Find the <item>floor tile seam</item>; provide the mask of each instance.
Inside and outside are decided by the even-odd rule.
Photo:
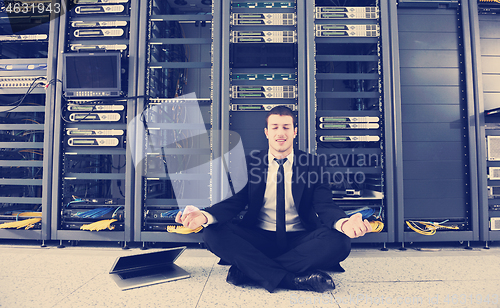
[[[35,254],[29,253],[24,254],[12,253],[6,254],[0,253],[0,258],[5,259],[3,258],[7,258],[7,256],[15,256],[15,261],[18,262],[18,261],[26,259],[33,256]],[[11,260],[13,259],[8,259]]]
[[[487,278],[481,279],[471,279],[469,278],[465,280],[452,279],[448,279],[445,281],[454,281],[458,282],[469,281],[500,281],[500,278],[489,278],[485,279]]]
[[[423,257],[434,258],[438,257],[441,258],[465,258],[472,257],[479,258],[489,256],[500,256],[496,253],[484,252],[477,252],[453,253],[445,253],[441,254],[430,252],[421,252],[423,253],[413,254],[409,254],[403,257],[414,258],[425,258]]]
[[[359,300],[358,295],[364,293],[354,293],[353,294],[352,289],[348,288],[347,289],[345,285],[342,286],[346,289],[344,294],[337,294],[337,296],[334,295],[335,301],[339,306],[340,308],[344,307],[359,307],[358,302]],[[442,283],[448,287],[452,286],[448,284],[447,285],[445,281],[444,280]],[[377,303],[376,307],[384,307],[383,303],[379,305]],[[360,284],[364,284],[367,282],[356,282]],[[404,307],[399,304],[397,304],[397,307]],[[353,302],[357,304],[354,306],[353,305],[352,306]],[[389,297],[391,297],[392,298],[393,297],[389,295]],[[433,281],[431,282],[435,282],[437,281]],[[421,307],[423,306],[419,306],[417,307]]]
[[[388,248],[388,250],[383,251],[380,249],[360,249],[352,248],[350,252],[357,253],[395,253],[418,252],[460,252],[464,251],[468,252],[481,251],[500,251],[500,247],[492,248],[487,249],[478,247],[473,247],[472,249],[458,248],[454,248],[432,247],[408,247],[406,246],[402,249],[401,247],[393,248]]]
[[[77,287],[75,289],[65,296],[64,296],[51,307],[55,307],[60,303],[67,298],[68,298],[78,290],[85,286],[86,285],[91,281],[100,275],[103,275],[101,274],[96,274],[91,278]]]
[[[424,253],[420,253],[414,254],[414,253],[402,255],[403,254],[372,255],[374,254],[354,255],[349,255],[349,259],[384,259],[391,258],[389,259],[408,258],[437,258],[435,257],[442,258],[463,258],[476,257],[474,258],[490,256],[500,257],[500,255],[493,253],[482,253],[478,252],[473,254],[463,254],[459,253],[455,254],[448,253],[442,254]]]
[[[480,290],[472,289],[464,292],[462,291],[458,291],[464,293],[458,294],[460,293],[450,293],[446,295],[453,295],[453,294],[462,296],[463,295],[469,296],[472,295],[476,295],[476,296],[480,294],[483,295],[496,295],[498,299],[498,297],[500,294],[499,292],[491,293],[487,290],[488,293],[482,293],[483,290]],[[454,285],[450,283],[452,282],[464,282],[462,281],[445,281],[445,283],[448,287],[452,288],[457,286]],[[471,282],[473,282],[472,279]],[[500,306],[500,305],[498,306],[499,308]]]
[[[194,308],[197,308],[203,295],[203,291],[204,292],[209,279],[214,269],[217,260],[218,259],[214,258],[212,265],[206,279],[202,289],[200,292],[198,299],[195,304]]]
[[[123,251],[124,249],[119,247],[113,248],[115,247],[84,247],[72,246],[68,246],[61,248],[55,246],[45,247],[35,247],[7,246],[2,246],[0,243],[0,253],[4,250],[12,250],[25,251],[29,250],[36,251],[78,251],[84,250],[93,251],[105,251],[114,252]],[[141,248],[132,248],[131,250],[135,249],[139,250]],[[160,250],[159,248],[155,248],[153,249]]]
[[[344,307],[341,305],[343,300],[347,297],[351,297],[350,289],[349,288],[345,288],[345,284],[342,282],[340,282],[340,285],[345,289],[345,293],[347,293],[347,296],[346,294],[342,294],[338,293],[336,297],[334,293],[333,296],[335,300],[335,304],[336,302],[340,308]],[[339,302],[340,299],[340,304]],[[363,281],[362,283],[364,283]]]
[[[339,308],[341,307],[335,297],[332,290],[321,293],[322,292],[316,292],[296,290],[286,290],[287,293],[289,293],[289,302],[292,307],[316,307],[317,301],[319,301],[322,306],[320,307],[331,307],[335,308],[335,307]]]
[[[421,266],[423,265],[422,262],[417,262],[414,260],[411,259],[415,257],[406,257],[406,259],[412,263],[412,266],[419,265],[417,266]],[[471,271],[473,271],[476,269],[470,268]],[[487,279],[490,280],[498,280],[496,279]],[[431,256],[430,258],[432,258]]]
[[[334,301],[335,302],[333,303],[338,305],[335,307],[341,308],[340,304],[338,302],[335,297],[335,294],[333,294],[333,290],[329,291],[328,292],[330,296]]]
[[[366,284],[388,283],[409,283],[428,282],[442,282],[447,280],[439,279],[424,279],[422,280],[387,280],[367,281],[355,281],[345,280],[342,282],[347,283]]]
[[[496,282],[500,281],[500,279],[468,279],[464,280],[452,279],[425,279],[423,280],[388,280],[368,281],[364,281],[362,282],[358,281],[354,281],[344,280],[343,283],[356,284],[368,284],[389,283],[405,283],[409,284],[414,283],[426,282],[430,283],[435,282],[486,282]]]
[[[60,279],[61,277],[61,275],[52,274],[55,276],[39,275],[32,275],[28,277],[25,277],[21,278],[17,275],[19,275],[19,271],[18,273],[13,273],[12,275],[8,274],[0,274],[0,279],[3,278],[14,278],[18,281],[27,281],[35,279],[55,280]]]
[[[408,256],[403,258],[407,261],[411,262],[412,265],[422,265],[422,259],[420,258],[427,258],[432,260],[433,258],[433,256],[423,257],[416,257]],[[471,256],[441,256],[444,257],[449,257],[454,258],[454,257],[458,258],[462,258],[473,257]],[[419,258],[420,261],[418,262],[414,259]],[[474,256],[477,257],[479,256]],[[480,255],[479,257],[481,257]]]
[[[355,294],[349,291],[352,289],[346,288],[346,294],[338,294],[336,298],[334,294],[335,301],[338,305],[340,308],[345,307],[354,307],[350,304],[352,304],[353,300],[357,303],[359,293]],[[381,283],[392,283],[399,282],[408,284],[409,283],[414,282],[412,281],[387,281]],[[357,282],[355,283],[361,284],[365,284],[368,282]],[[422,281],[425,282],[440,282],[438,281]],[[451,286],[445,283],[445,281],[440,281],[448,286]],[[348,299],[347,303],[346,304],[345,300]],[[359,306],[356,303],[355,307]],[[380,305],[381,308],[384,305]],[[380,283],[378,282],[372,282],[375,283]]]

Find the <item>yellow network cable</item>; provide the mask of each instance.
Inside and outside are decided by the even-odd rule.
[[[30,221],[29,224],[26,224],[28,222],[25,222],[25,226],[26,231],[27,230],[33,228],[34,228],[35,224],[41,221],[41,218],[33,218],[31,219],[27,219]],[[18,228],[18,229],[22,227],[24,227],[24,226],[23,226],[19,227]]]
[[[449,226],[441,225],[436,223],[435,226],[437,230],[442,229],[453,230],[457,230],[460,228],[457,226]]]
[[[184,234],[197,233],[203,229],[201,226],[195,229],[191,229],[184,226],[174,225],[171,225],[167,226],[167,231],[171,233]]]
[[[460,228],[457,226],[447,226],[443,225],[440,223],[421,221],[415,221],[407,220],[406,223],[410,229],[420,234],[425,235],[434,235],[438,229],[454,230],[458,230]],[[423,226],[424,228],[420,227],[419,224]]]
[[[35,224],[41,221],[41,218],[33,218],[29,219],[11,222],[0,224],[0,229],[13,228],[19,229],[22,228],[28,229],[33,228]]]
[[[372,233],[378,233],[382,231],[384,227],[384,223],[380,221],[374,220],[376,221],[369,221],[370,224],[372,228]]]
[[[97,231],[104,230],[106,229],[113,230],[115,227],[111,225],[112,223],[118,221],[115,219],[110,219],[108,220],[103,220],[95,222],[91,224],[81,226],[80,230]]]
[[[40,123],[32,119],[27,118],[25,119],[21,119],[21,121],[29,121],[33,122],[37,124],[41,124]]]
[[[434,235],[436,232],[436,228],[433,226],[426,226],[426,228],[424,229],[417,225],[415,221],[406,221],[406,223],[410,229],[414,231],[419,234],[424,235]]]
[[[22,212],[18,214],[15,215],[21,217],[27,217],[25,216],[32,217],[42,217],[42,212]]]

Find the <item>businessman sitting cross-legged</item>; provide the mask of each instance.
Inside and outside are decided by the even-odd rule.
[[[257,283],[270,292],[280,288],[321,292],[335,288],[332,278],[321,270],[341,269],[339,263],[349,255],[351,247],[350,238],[362,236],[372,230],[367,220],[362,221],[361,214],[356,214],[348,218],[345,214],[332,200],[332,193],[327,181],[320,177],[327,173],[314,163],[315,156],[293,149],[293,140],[297,134],[295,118],[291,110],[283,106],[277,106],[271,110],[267,116],[264,131],[269,143],[269,149],[256,154],[252,153],[247,160],[248,181],[245,187],[233,196],[201,211],[179,213],[175,220],[192,230],[202,225],[208,226],[203,232],[204,241],[210,251],[232,265],[228,271],[227,282],[237,285]],[[234,218],[246,208],[246,212],[241,220],[235,222]]]

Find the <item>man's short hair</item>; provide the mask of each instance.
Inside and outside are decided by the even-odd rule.
[[[275,107],[270,110],[266,117],[266,121],[265,126],[267,129],[268,125],[268,119],[271,115],[276,114],[282,116],[291,116],[293,120],[293,126],[296,127],[297,125],[297,121],[295,116],[292,110],[289,108],[285,106],[280,105]]]

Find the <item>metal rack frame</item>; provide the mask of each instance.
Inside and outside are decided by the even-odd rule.
[[[0,202],[5,203],[40,203],[42,207],[42,218],[40,230],[28,230],[6,229],[0,230],[0,238],[21,239],[41,240],[42,242],[50,239],[51,213],[51,193],[52,171],[53,119],[55,116],[54,107],[55,83],[46,89],[35,89],[32,94],[36,95],[45,94],[45,105],[41,110],[45,113],[43,126],[44,136],[44,142],[40,145],[26,145],[26,148],[39,148],[43,149],[43,159],[41,167],[43,168],[43,175],[41,180],[31,180],[42,187],[42,197],[32,199],[23,197],[19,198],[1,197]],[[50,81],[56,79],[56,68],[58,29],[60,18],[55,16],[55,13],[51,13],[49,28],[47,58],[42,60],[40,59],[30,59],[0,60],[0,63],[11,64],[31,64],[35,62],[47,63],[47,69],[44,71],[47,75],[47,80]],[[1,179],[2,184],[7,184],[22,185],[26,184],[26,180]],[[7,147],[22,148],[23,145],[16,143],[2,142],[1,147]],[[25,94],[15,90],[1,90],[0,95],[5,94]],[[33,107],[23,107],[17,107],[18,111],[12,112],[22,112],[33,111]],[[1,161],[1,166],[13,166],[11,161]],[[37,163],[28,165],[24,164],[17,166],[23,166],[36,167],[41,166]],[[28,72],[22,75],[35,74],[40,71]],[[8,109],[11,107],[0,107],[1,109]],[[8,70],[5,74],[9,75]]]
[[[65,240],[76,241],[115,241],[122,242],[125,247],[127,242],[132,241],[132,230],[133,218],[132,214],[133,204],[133,189],[134,185],[132,173],[134,169],[131,157],[130,144],[127,144],[127,148],[123,150],[110,149],[105,153],[124,155],[126,156],[126,161],[125,174],[118,176],[110,176],[109,179],[123,179],[125,182],[125,200],[124,231],[107,231],[95,232],[75,230],[65,230],[59,229],[59,223],[60,213],[59,209],[62,202],[61,193],[62,174],[61,170],[62,156],[61,138],[62,122],[59,116],[62,105],[62,96],[63,94],[62,85],[58,84],[56,91],[55,103],[56,117],[54,117],[54,149],[52,193],[54,197],[52,201],[52,212],[51,239],[61,241]],[[130,35],[128,42],[128,54],[129,58],[128,75],[128,93],[127,97],[133,97],[137,96],[135,85],[137,81],[136,60],[137,62],[137,44],[139,35],[138,31],[139,7],[139,1],[135,0],[130,0],[130,17],[128,15]],[[66,22],[61,22],[59,30],[59,54],[62,55],[65,51],[67,39],[66,36],[68,26]],[[135,100],[129,99],[127,102],[127,121],[131,120],[135,113]],[[57,59],[57,76],[62,76],[63,72],[63,58],[62,56]],[[81,154],[99,154],[99,151],[85,149],[76,151]],[[99,175],[94,175],[90,174],[81,179],[99,179]],[[104,44],[105,40],[93,40],[86,43]],[[130,132],[127,128],[127,138]],[[121,125],[126,127],[126,123]],[[107,20],[108,16],[103,18]]]
[[[220,32],[220,24],[221,4],[215,1],[212,5],[212,15],[197,14],[157,15],[153,16],[155,21],[185,21],[202,22],[211,21],[212,38],[175,38],[153,39],[150,40],[144,35],[139,39],[137,92],[140,97],[145,96],[146,92],[148,63],[148,49],[149,43],[158,43],[204,45],[211,45],[212,59],[212,63],[221,58],[220,43],[220,35],[215,35]],[[134,213],[134,241],[146,243],[147,242],[169,242],[202,243],[202,238],[200,233],[181,235],[164,231],[149,231],[143,230],[144,206],[144,189],[143,185],[145,170],[143,162],[136,165],[135,174],[134,200],[135,204]],[[195,69],[210,68],[212,72],[211,88],[210,94],[212,101],[219,100],[220,91],[216,88],[219,83],[221,73],[219,67],[208,62],[163,62],[157,64],[164,68],[190,68]],[[147,30],[150,17],[148,11],[149,5],[148,1],[141,1],[140,8],[141,12],[139,28]],[[220,106],[212,103],[211,110],[211,123],[212,131],[216,131],[219,126],[219,120]],[[147,101],[144,97],[138,100],[136,108],[136,114],[140,115],[144,110],[147,105]],[[136,147],[136,157],[141,157],[144,149],[140,145]],[[216,145],[212,144],[212,156],[217,155],[218,151]],[[166,154],[174,154],[176,149],[167,149]],[[169,124],[168,128],[174,128],[173,124]],[[217,181],[211,177],[211,183]],[[142,142],[143,138],[138,138],[138,140]],[[216,193],[214,188],[212,193]]]
[[[455,1],[403,0],[397,1],[379,0],[382,74],[382,85],[384,109],[379,112],[383,119],[384,148],[377,151],[384,151],[383,169],[385,193],[384,203],[386,230],[353,240],[354,243],[404,243],[409,242],[500,241],[500,232],[489,230],[489,217],[487,189],[488,183],[486,137],[489,133],[485,129],[483,81],[482,73],[480,27],[477,2],[470,0]],[[463,231],[439,231],[433,236],[424,236],[404,230],[405,212],[403,154],[403,134],[400,60],[399,49],[398,7],[408,6],[424,8],[458,6],[461,17],[460,27],[463,34],[463,76],[465,128],[469,150],[467,160],[469,171],[467,177],[470,194],[469,230]],[[142,230],[143,204],[143,164],[133,164],[132,157],[139,155],[140,147],[133,147],[128,143],[125,151],[111,152],[125,156],[127,162],[124,175],[125,210],[124,231],[96,232],[60,229],[58,223],[60,214],[62,173],[62,138],[60,133],[63,125],[59,116],[62,102],[62,85],[57,83],[47,89],[33,91],[38,95],[46,93],[44,110],[45,116],[43,145],[29,145],[34,147],[43,146],[44,152],[43,162],[37,162],[43,169],[43,177],[39,182],[43,190],[42,198],[36,198],[42,205],[42,222],[40,230],[0,230],[0,238],[10,239],[49,240],[141,242],[173,242],[202,243],[201,234],[180,235],[171,233]],[[158,39],[156,43],[191,44],[212,44],[211,63],[205,62],[166,63],[158,64],[163,68],[211,68],[211,123],[213,144],[211,150],[212,157],[220,157],[229,151],[230,143],[228,136],[217,132],[228,132],[231,126],[230,63],[231,26],[230,21],[231,1],[212,1],[212,38],[192,38]],[[296,0],[298,61],[297,66],[297,86],[298,148],[316,155],[316,90],[315,73],[316,69],[315,38],[315,1]],[[147,39],[144,31],[148,26],[148,1],[130,0],[130,35],[128,39],[129,56],[128,87],[128,96],[139,98],[127,100],[127,124],[119,124],[125,127],[136,116],[141,114],[146,103],[145,96],[147,61]],[[36,60],[48,64],[47,78],[51,80],[63,76],[62,57],[67,41],[67,29],[66,16],[50,20],[48,58]],[[217,170],[211,179],[212,197],[217,200],[229,193],[230,187],[223,177],[225,170]],[[207,15],[157,15],[164,20],[207,21]],[[2,197],[0,202],[28,203],[25,198],[14,198]],[[30,62],[35,59],[19,59],[15,60],[0,60],[0,63],[19,64]],[[138,129],[127,130],[127,141],[132,137],[140,141],[134,134]],[[0,94],[16,94],[19,92],[8,90],[0,90]],[[1,166],[12,166],[16,163],[3,160]],[[2,147],[21,146],[8,141]],[[0,179],[1,184],[14,183],[9,179]],[[92,180],[98,176],[88,175]],[[90,42],[103,42],[98,39]],[[93,151],[80,151],[89,154]]]
[[[392,24],[391,28],[392,32],[391,38],[393,73],[393,105],[395,117],[394,127],[395,135],[394,141],[395,147],[394,160],[397,183],[395,197],[398,205],[396,209],[396,241],[402,243],[403,247],[405,242],[409,242],[472,241],[479,239],[478,204],[477,175],[476,136],[477,125],[473,87],[473,79],[474,69],[471,52],[471,41],[468,35],[470,26],[468,0],[461,1],[460,11],[462,15],[463,43],[464,74],[461,78],[464,85],[466,102],[464,112],[468,113],[464,118],[466,122],[466,131],[468,135],[468,143],[469,153],[467,161],[469,169],[467,180],[470,184],[470,211],[469,215],[470,221],[470,230],[460,231],[439,231],[432,236],[425,236],[412,232],[404,231],[404,224],[405,220],[404,213],[405,206],[404,201],[404,195],[403,178],[405,174],[403,167],[402,129],[401,110],[401,77],[399,69],[400,65],[399,51],[398,26],[397,18],[398,14],[396,4],[392,2],[390,7]],[[421,1],[405,1],[405,7],[437,8],[441,4],[446,7],[457,4],[456,2],[436,1],[429,4]]]
[[[491,231],[489,227],[489,222],[490,218],[489,207],[490,200],[488,198],[487,188],[489,183],[488,176],[488,166],[495,163],[491,164],[487,161],[488,157],[486,150],[487,148],[486,136],[500,135],[500,131],[494,130],[487,132],[486,127],[484,94],[483,81],[483,71],[481,41],[480,29],[481,29],[479,14],[478,3],[474,1],[468,1],[468,6],[470,25],[472,66],[473,76],[474,112],[475,110],[474,119],[477,124],[476,135],[477,145],[476,143],[477,161],[478,200],[479,208],[478,214],[479,220],[479,239],[486,242],[486,248],[489,241],[500,241],[500,231]],[[499,18],[491,14],[493,20]]]
[[[383,118],[384,161],[383,170],[378,170],[385,176],[384,180],[385,195],[384,199],[385,231],[378,233],[372,233],[360,238],[353,239],[353,243],[389,243],[395,241],[395,210],[394,189],[395,185],[393,156],[394,146],[392,142],[393,138],[393,130],[394,114],[393,107],[390,103],[392,99],[393,86],[392,81],[391,43],[390,36],[393,21],[390,18],[390,1],[379,1],[379,5],[380,19],[379,17],[382,55],[380,59],[382,63],[382,75],[383,81],[382,85],[384,108],[380,113]],[[307,130],[308,134],[307,143],[310,153],[316,154],[317,150],[316,137],[316,119],[317,115],[316,96],[316,68],[315,29],[315,1],[306,1],[307,47],[307,84],[307,97],[308,101],[307,108]],[[356,43],[363,43],[365,38],[349,38],[349,42]],[[338,149],[336,153],[342,154],[355,153],[346,149]],[[354,111],[342,111],[342,114],[355,116],[359,114]],[[355,59],[355,57],[346,55],[341,58],[345,61],[351,59]],[[359,168],[364,172],[373,172],[372,168]],[[331,20],[336,23],[342,23],[341,19]],[[330,115],[331,111],[322,111],[322,113]],[[332,38],[332,40],[340,40],[343,38]],[[371,149],[367,149],[367,153],[371,153]],[[373,113],[367,112],[367,115]]]

